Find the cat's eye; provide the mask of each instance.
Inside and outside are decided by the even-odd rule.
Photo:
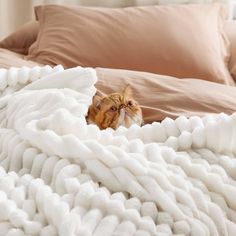
[[[133,106],[133,102],[131,101],[129,101],[127,105],[129,106]]]
[[[110,108],[110,112],[111,111],[115,112],[117,109],[115,106],[113,106]]]

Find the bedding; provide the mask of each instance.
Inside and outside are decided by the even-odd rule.
[[[61,64],[66,68],[72,67],[78,65],[82,66],[126,69],[150,72],[182,78],[186,78],[190,77],[232,85],[234,82],[227,68],[229,56],[229,45],[223,28],[224,16],[224,10],[222,6],[218,4],[204,5],[196,5],[179,5],[136,7],[130,7],[121,9],[91,8],[86,8],[75,6],[65,6],[53,5],[37,6],[35,9],[36,17],[39,22],[39,32],[36,40],[29,49],[28,59],[44,64],[56,65]]]
[[[141,106],[143,113],[145,123],[151,123],[155,121],[162,121],[164,118],[169,117],[175,119],[180,116],[184,116],[188,117],[193,116],[199,116],[201,117],[208,114],[215,114],[223,112],[227,114],[231,114],[236,111],[236,88],[233,86],[228,86],[212,82],[189,78],[182,80],[178,78],[143,72],[124,70],[101,68],[96,68],[96,72],[98,77],[98,80],[95,86],[100,90],[108,94],[112,92],[121,91],[125,85],[129,84],[133,91],[134,97]]]
[[[173,77],[137,71],[101,68],[85,68],[77,67],[65,70],[62,66],[46,66],[34,61],[26,60],[27,55],[30,45],[19,43],[17,47],[8,46],[16,44],[18,36],[13,34],[0,51],[0,235],[38,235],[43,236],[96,235],[136,236],[163,235],[236,235],[235,167],[235,142],[236,138],[235,87],[189,77],[181,80]],[[96,87],[108,93],[119,89],[129,82],[142,106],[146,123],[143,127],[132,126],[128,129],[121,127],[115,131],[111,129],[100,131],[95,125],[87,125],[85,116]],[[229,62],[229,70],[234,76],[234,38],[233,27],[225,26],[231,45],[231,54]],[[34,41],[37,35],[38,26],[36,21],[35,28],[30,37]],[[11,51],[19,46],[19,51]],[[22,37],[24,31],[19,31]]]
[[[164,118],[169,117],[174,119],[180,116],[184,116],[188,117],[193,116],[199,116],[201,117],[207,114],[215,114],[223,112],[230,115],[236,110],[236,94],[234,86],[227,86],[206,81],[191,78],[180,80],[178,78],[150,73],[126,70],[99,68],[95,68],[98,78],[96,85],[96,88],[108,94],[123,89],[124,85],[130,84],[134,92],[135,98],[141,105],[144,116],[145,123],[151,123],[155,121],[162,121]],[[24,56],[5,49],[0,49],[0,68],[20,67],[25,66],[23,67],[43,66],[36,62],[25,60]]]
[[[25,66],[30,67],[37,66],[35,65],[40,65],[40,64],[34,61],[29,60],[25,60],[24,55],[22,54],[17,53],[8,49],[0,48],[0,69],[2,68],[19,67]]]
[[[196,116],[188,119],[182,116],[175,120],[167,118],[160,123],[156,122],[142,127],[134,126],[128,129],[121,127],[115,131],[111,129],[101,131],[94,125],[87,125],[85,116],[95,90],[94,86],[97,80],[95,69],[78,67],[65,70],[60,66],[53,68],[47,66],[28,69],[24,68],[15,68],[14,74],[9,70],[1,71],[0,126],[0,159],[1,163],[0,174],[0,235],[58,235],[62,236],[77,235],[133,235],[138,236],[161,235],[236,235],[235,215],[236,205],[235,165],[236,113],[229,116],[224,114],[210,115],[200,118]]]

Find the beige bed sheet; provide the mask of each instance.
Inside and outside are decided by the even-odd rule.
[[[33,61],[27,60],[24,59],[24,55],[19,54],[6,49],[0,48],[0,68],[18,67],[26,66],[31,67],[38,65],[40,65],[40,64]]]

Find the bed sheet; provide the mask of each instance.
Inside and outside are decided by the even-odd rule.
[[[24,55],[22,55],[18,53],[16,53],[7,49],[0,48],[0,68],[20,67],[24,66],[31,67],[38,65],[40,65],[39,63],[32,61],[24,59]]]

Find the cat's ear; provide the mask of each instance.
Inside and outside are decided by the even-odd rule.
[[[105,94],[98,90],[97,91],[93,98],[93,103],[94,107],[96,110],[100,110],[101,104],[102,99],[106,96]]]
[[[122,92],[123,96],[126,97],[131,97],[133,95],[131,86],[128,84]]]

